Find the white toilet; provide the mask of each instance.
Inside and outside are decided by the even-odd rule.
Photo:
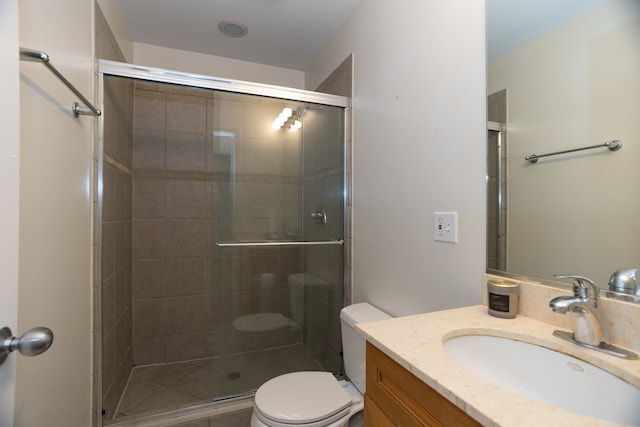
[[[251,420],[251,427],[339,427],[361,425],[361,416],[364,405],[363,396],[365,389],[365,340],[353,329],[356,323],[388,319],[389,315],[366,303],[360,303],[343,308],[340,314],[344,362],[346,374],[350,381],[340,381],[330,372],[297,372],[281,375],[266,382],[257,391],[255,397],[255,405]]]

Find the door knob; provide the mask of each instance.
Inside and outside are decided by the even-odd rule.
[[[45,327],[38,327],[30,329],[19,338],[14,337],[9,327],[3,327],[0,331],[0,366],[10,353],[17,350],[23,355],[28,356],[35,356],[44,352],[52,345],[53,339],[53,334],[51,330]]]

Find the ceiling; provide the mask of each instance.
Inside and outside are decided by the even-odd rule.
[[[487,56],[490,61],[511,50],[531,40],[598,5],[606,0],[487,0]]]
[[[360,0],[139,0],[98,0],[119,2],[134,42],[142,43],[305,71],[332,37],[357,7]],[[488,30],[488,58],[493,59],[555,27],[604,1],[600,0],[487,0]],[[223,20],[232,20],[244,23],[248,28],[248,34],[240,38],[224,35],[218,29],[218,23]]]
[[[166,0],[118,0],[134,41],[154,45],[253,62],[304,71],[318,55],[333,35],[353,12],[360,0]],[[240,21],[248,27],[248,35],[238,38],[225,35],[218,30],[218,23],[223,20]]]

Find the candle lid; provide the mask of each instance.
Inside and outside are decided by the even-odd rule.
[[[518,283],[513,281],[498,279],[492,279],[487,281],[488,285],[504,288],[514,288],[518,287]]]

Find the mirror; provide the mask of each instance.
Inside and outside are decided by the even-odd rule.
[[[640,93],[640,3],[636,0],[488,0],[488,147],[489,171],[488,188],[487,271],[555,281],[554,274],[576,274],[592,278],[602,289],[608,289],[609,278],[616,269],[640,267]],[[617,152],[601,147],[540,158],[536,163],[526,162],[525,157],[602,144],[613,140],[621,140],[623,145]]]

